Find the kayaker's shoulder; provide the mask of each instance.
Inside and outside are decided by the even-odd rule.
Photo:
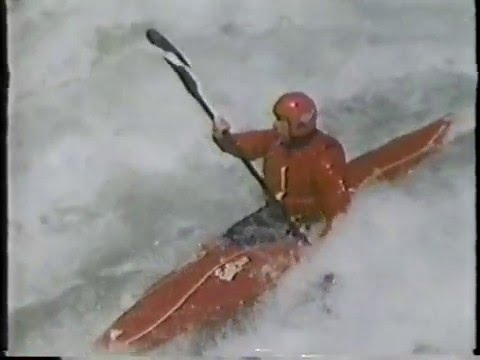
[[[343,146],[339,140],[328,134],[319,130],[317,130],[312,144],[314,148],[323,151],[333,149],[343,150]]]

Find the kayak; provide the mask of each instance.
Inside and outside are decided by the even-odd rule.
[[[182,335],[191,334],[214,325],[221,325],[232,319],[236,318],[241,310],[251,307],[261,296],[274,287],[285,273],[301,261],[311,247],[288,236],[279,237],[273,241],[265,242],[252,240],[246,245],[227,241],[221,237],[207,243],[198,254],[196,259],[171,272],[148,289],[138,301],[115,321],[96,341],[97,348],[103,351],[118,353],[146,353]],[[446,118],[441,118],[419,129],[394,139],[374,150],[368,152],[350,161],[345,181],[349,190],[353,193],[378,181],[392,181],[410,173],[415,167],[438,150],[444,144],[452,122]]]

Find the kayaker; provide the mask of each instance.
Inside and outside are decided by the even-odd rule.
[[[225,119],[219,118],[214,124],[212,133],[221,150],[234,156],[251,161],[263,158],[263,173],[265,182],[270,191],[284,206],[291,217],[301,224],[308,224],[323,222],[324,226],[319,236],[327,235],[336,217],[345,212],[350,201],[350,194],[345,184],[346,158],[343,146],[334,138],[322,131],[317,106],[311,97],[301,92],[291,92],[283,95],[273,105],[273,114],[275,118],[272,129],[258,130],[230,134],[230,125]],[[267,205],[231,228],[226,234],[236,234],[244,238],[246,225],[251,225],[265,229],[282,222],[278,211],[269,206],[267,197]]]

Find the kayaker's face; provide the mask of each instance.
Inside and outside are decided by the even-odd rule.
[[[291,140],[290,139],[289,124],[287,120],[286,119],[278,118],[277,116],[277,118],[273,125],[274,128],[277,132],[282,140],[287,141]]]

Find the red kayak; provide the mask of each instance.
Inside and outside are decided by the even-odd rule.
[[[254,304],[259,297],[274,286],[282,275],[294,265],[298,263],[310,247],[286,237],[271,242],[242,246],[219,239],[208,244],[206,249],[199,254],[197,259],[170,273],[148,289],[141,299],[114,322],[96,342],[98,347],[109,352],[132,353],[144,353],[170,341],[179,336],[216,324],[222,324],[233,318],[243,309]],[[440,119],[420,129],[392,140],[379,148],[358,157],[349,162],[347,181],[350,190],[354,192],[376,181],[386,180],[390,181],[408,173],[417,165],[442,145],[451,123],[448,119]]]

